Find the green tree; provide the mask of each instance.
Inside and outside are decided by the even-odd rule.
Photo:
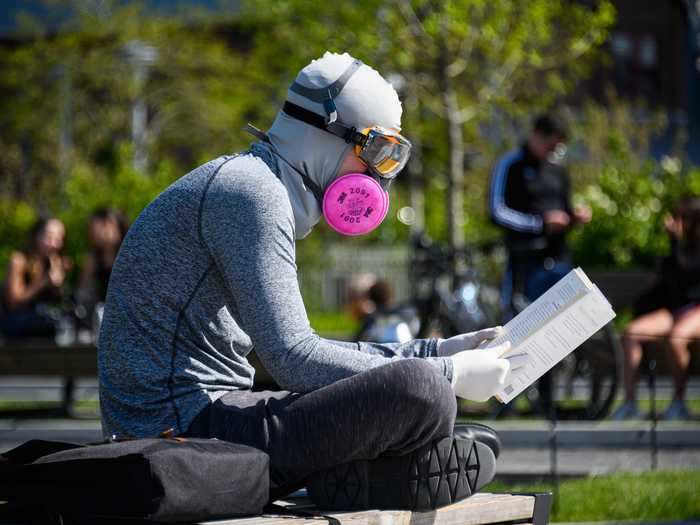
[[[464,178],[465,152],[483,144],[481,132],[485,125],[494,126],[547,106],[569,90],[587,70],[614,19],[614,11],[609,0],[601,0],[593,7],[564,0],[412,0],[364,0],[356,2],[334,3],[288,0],[271,3],[261,0],[249,0],[245,12],[249,20],[255,20],[257,29],[250,58],[264,67],[270,83],[281,87],[278,92],[281,99],[292,75],[309,60],[327,50],[346,51],[376,67],[390,78],[400,80],[405,106],[404,127],[419,147],[420,170],[431,179],[445,178],[441,199],[428,205],[439,209],[445,201],[447,238],[454,247],[464,243]],[[411,174],[416,175],[415,163]]]
[[[576,192],[576,199],[592,207],[593,219],[591,223],[572,232],[571,242],[576,262],[585,267],[626,268],[653,267],[659,257],[668,254],[669,239],[663,224],[663,217],[678,204],[679,199],[686,195],[700,195],[700,170],[686,167],[680,158],[664,157],[659,163],[649,156],[649,144],[653,136],[663,131],[667,124],[665,116],[657,111],[611,97],[605,108],[591,103],[583,104],[573,130],[573,148],[571,173]]]
[[[144,100],[148,113],[145,141],[151,162],[146,175],[166,160],[182,174],[209,158],[243,147],[246,140],[239,131],[243,115],[251,112],[262,98],[246,81],[245,59],[227,44],[209,18],[190,20],[144,13],[141,3],[101,2],[98,10],[95,2],[69,2],[74,16],[50,34],[40,27],[18,46],[0,49],[0,92],[3,98],[0,113],[0,144],[6,153],[0,160],[3,194],[29,201],[33,205],[58,210],[63,204],[67,179],[75,166],[115,173],[121,146],[132,142],[132,109],[136,100]],[[145,78],[139,78],[128,49],[136,42],[149,46],[157,54]]]
[[[248,119],[262,126],[272,121],[297,70],[326,50],[347,51],[377,68],[399,86],[404,102],[404,129],[417,147],[408,171],[394,187],[393,202],[415,207],[418,227],[426,226],[432,235],[461,245],[465,234],[475,238],[492,235],[483,214],[490,163],[512,137],[513,123],[558,99],[585,73],[614,18],[610,0],[583,3],[564,0],[361,0],[339,3],[302,0],[245,0],[242,10],[219,11],[216,17],[196,16],[176,17],[144,12],[141,2],[46,1],[62,8],[70,4],[75,14],[51,33],[35,22],[33,36],[15,46],[0,49],[0,136],[0,215],[7,218],[2,231],[26,229],[30,210],[48,210],[64,215],[75,228],[93,206],[115,203],[127,208],[132,217],[166,184],[209,158],[242,149],[252,140],[239,130]],[[146,141],[150,165],[143,175],[131,169],[131,110],[136,100],[145,100],[148,113]],[[152,47],[158,54],[145,79],[139,79],[128,57],[128,44],[137,41]],[[406,229],[393,218],[371,238],[390,240],[406,234]],[[326,233],[300,244],[300,257],[315,251]],[[466,163],[471,173],[463,177]]]
[[[67,222],[69,251],[76,259],[85,247],[85,221],[97,206],[112,205],[122,208],[132,218],[170,182],[210,158],[242,149],[250,141],[240,130],[242,121],[264,103],[265,95],[250,87],[259,78],[248,74],[245,57],[221,35],[236,34],[237,29],[227,20],[189,15],[185,17],[144,12],[142,2],[90,1],[55,2],[46,0],[47,9],[55,8],[64,21],[54,25],[31,19],[22,39],[16,45],[0,47],[0,161],[0,232],[4,241],[0,251],[1,275],[10,249],[23,247],[23,235],[40,212],[57,215]],[[132,109],[136,100],[144,100],[148,115],[145,140],[150,162],[143,172],[133,170]],[[145,77],[139,78],[127,51],[134,41],[151,47],[157,54]]]

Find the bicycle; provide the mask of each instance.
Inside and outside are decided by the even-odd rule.
[[[418,234],[411,239],[412,253],[409,275],[413,288],[412,297],[407,303],[396,308],[393,312],[403,311],[402,323],[414,327],[413,337],[447,337],[503,323],[504,313],[498,286],[489,280],[482,269],[488,260],[506,251],[501,242],[474,244],[455,252],[442,245],[433,243],[425,234]],[[558,419],[604,419],[614,402],[621,379],[622,363],[622,351],[618,336],[612,324],[608,324],[553,368],[551,372],[554,407],[537,383],[523,393],[529,407],[528,413],[550,416],[553,408]],[[529,304],[522,294],[515,294],[512,303],[516,313]],[[457,257],[464,263],[458,272],[454,272]],[[386,322],[381,313],[376,315],[376,323]],[[405,313],[412,309],[414,313],[412,323]],[[495,414],[501,413],[502,404]]]

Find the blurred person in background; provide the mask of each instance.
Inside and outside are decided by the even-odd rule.
[[[642,357],[643,343],[662,340],[668,342],[668,356],[674,383],[674,398],[663,415],[664,419],[689,419],[689,413],[685,401],[688,368],[690,361],[689,344],[700,337],[700,197],[685,197],[665,220],[665,226],[671,242],[671,253],[662,260],[654,285],[637,300],[634,319],[628,324],[623,335],[625,401],[611,416],[614,420],[637,419],[642,417],[636,398],[636,376]]]
[[[108,282],[119,249],[128,229],[128,222],[124,214],[113,208],[100,208],[91,214],[88,223],[88,237],[90,250],[85,256],[76,292],[76,301],[85,308],[90,319],[94,315],[95,308],[99,309],[106,299]]]
[[[11,338],[36,337],[54,337],[56,329],[56,323],[64,297],[64,287],[68,273],[72,266],[71,260],[62,254],[66,232],[64,224],[58,219],[52,217],[38,220],[30,230],[30,239],[26,250],[12,252],[2,296],[2,313],[0,317],[0,328],[5,336]]]
[[[357,274],[352,276],[347,287],[347,292],[346,311],[350,317],[361,325],[364,324],[366,318],[375,311],[376,307],[375,303],[369,298],[369,291],[373,285],[377,282],[377,277],[374,273],[368,272]]]
[[[392,285],[385,279],[378,279],[366,290],[366,301],[372,305],[371,311],[362,319],[361,327],[355,340],[362,341],[385,342],[404,342],[414,339],[406,323],[399,319],[394,309]]]
[[[520,147],[497,160],[490,182],[489,213],[493,222],[504,229],[508,260],[502,283],[501,302],[506,322],[524,308],[526,304],[535,300],[569,272],[573,267],[566,241],[566,234],[575,225],[588,223],[591,219],[590,207],[572,207],[570,178],[562,162],[566,151],[567,128],[564,122],[557,115],[545,113],[536,117],[527,139]],[[549,408],[551,401],[551,375],[547,374],[539,380],[538,387],[544,406]]]
[[[396,342],[407,342],[414,338],[418,331],[419,320],[414,309],[410,307],[398,307],[394,304],[392,287],[388,280],[379,278],[371,272],[354,275],[348,287],[348,300],[347,309],[352,318],[359,322],[360,327],[353,338],[354,341],[365,341],[381,343]]]
[[[98,345],[99,382],[103,432],[110,437],[156,437],[162,433],[227,440],[260,448],[270,455],[271,500],[322,477],[344,463],[370,461],[385,453],[400,457],[406,470],[412,454],[445,439],[458,448],[453,432],[456,410],[455,395],[484,402],[504,386],[511,369],[525,364],[522,356],[501,357],[510,343],[472,352],[483,341],[499,336],[501,330],[493,328],[444,340],[420,339],[401,344],[343,342],[320,338],[310,326],[299,288],[294,242],[307,236],[322,217],[341,235],[360,235],[379,227],[389,208],[388,186],[407,163],[412,145],[400,133],[402,108],[396,91],[378,72],[347,54],[327,53],[301,70],[287,92],[287,99],[267,133],[250,126],[249,131],[259,139],[245,153],[215,158],[174,182],[140,213],[123,242],[113,268]],[[246,357],[253,348],[265,368],[284,391],[253,391],[255,370]],[[493,477],[494,454],[473,441],[484,470],[475,489]],[[460,486],[469,487],[465,468]]]

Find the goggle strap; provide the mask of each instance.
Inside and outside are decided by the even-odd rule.
[[[293,92],[315,102],[323,104],[329,97],[332,99],[338,96],[352,75],[363,65],[362,61],[355,59],[341,75],[337,80],[327,87],[321,88],[310,88],[302,85],[295,81],[292,84],[289,89]]]
[[[320,115],[288,101],[286,101],[282,109],[284,113],[296,119],[339,137],[347,142],[359,145],[363,145],[366,137],[354,128],[349,128],[336,121],[326,124],[326,119]]]
[[[329,90],[329,98],[323,102],[324,109],[327,113],[327,117],[325,121],[326,126],[332,124],[336,122],[338,117],[337,108],[331,96]]]
[[[243,130],[257,138],[265,142],[270,143],[270,140],[266,133],[250,123],[247,123]]]

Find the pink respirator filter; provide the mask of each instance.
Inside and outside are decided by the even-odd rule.
[[[336,231],[344,235],[353,236],[362,235],[370,232],[379,226],[387,214],[389,207],[389,197],[377,181],[368,175],[357,173],[351,173],[338,178],[325,191],[323,202],[323,212],[326,222]]]

